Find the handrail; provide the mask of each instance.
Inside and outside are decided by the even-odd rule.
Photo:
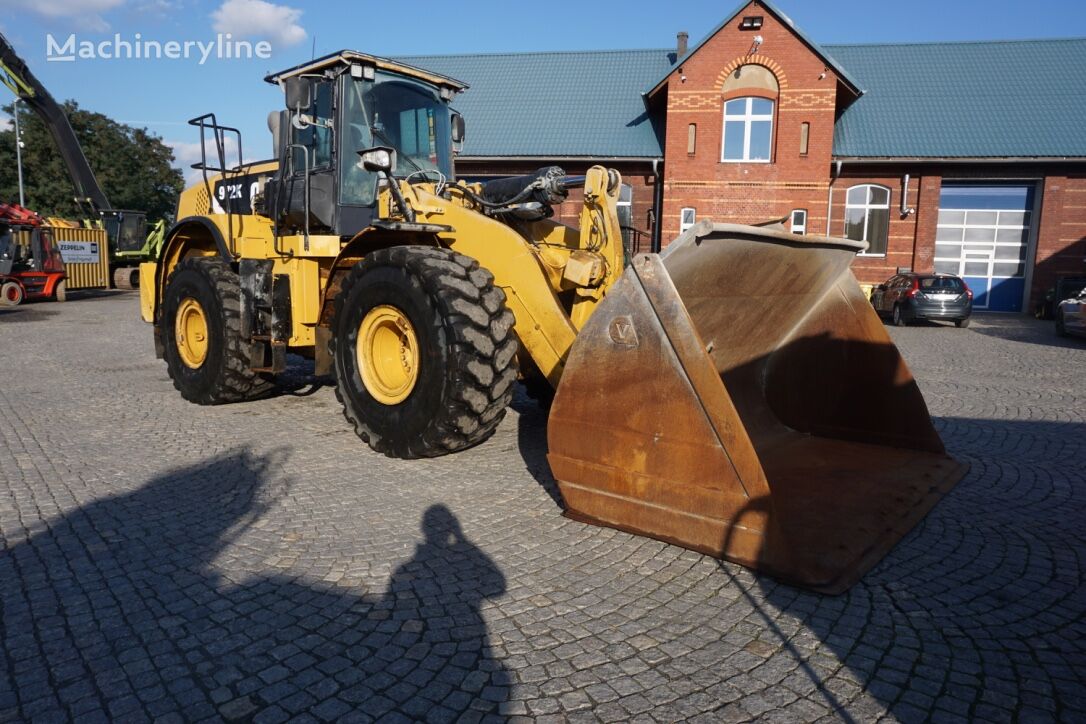
[[[309,149],[305,145],[299,144],[288,144],[287,148],[288,152],[288,162],[290,171],[292,175],[294,170],[293,161],[293,150],[296,148],[301,148],[304,154],[304,164],[303,169],[304,185],[303,189],[304,207],[304,249],[307,253],[310,248],[310,186],[309,182],[310,176]]]
[[[236,128],[220,125],[214,113],[208,113],[189,120],[187,124],[200,129],[200,162],[192,164],[192,168],[201,171],[209,206],[208,213],[214,213],[215,198],[208,176],[209,171],[222,173],[226,179],[231,172],[240,173],[243,162],[242,138],[240,130]],[[237,140],[238,164],[232,169],[226,168],[226,133],[234,133]],[[234,211],[228,206],[224,210],[227,215],[228,247],[231,255],[237,257],[232,219]],[[215,141],[218,166],[209,166],[207,162],[206,133],[209,129]]]

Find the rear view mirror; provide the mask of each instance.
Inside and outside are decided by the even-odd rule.
[[[451,131],[452,141],[455,143],[463,143],[465,136],[465,125],[463,116],[461,114],[454,112],[451,119]]]
[[[310,78],[300,76],[297,76],[286,79],[284,87],[287,107],[293,111],[298,111],[309,108],[312,103],[314,81]]]
[[[289,121],[289,111],[274,111],[269,113],[267,121],[269,129],[272,135],[273,149],[273,158],[280,158],[282,151],[282,144]]]

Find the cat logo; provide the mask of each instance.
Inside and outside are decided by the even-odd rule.
[[[637,334],[630,316],[619,316],[612,319],[609,326],[609,335],[611,340],[618,346],[630,348],[635,348],[639,345]]]

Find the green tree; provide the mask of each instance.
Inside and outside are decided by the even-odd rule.
[[[145,211],[150,225],[160,219],[172,220],[183,184],[182,174],[172,167],[174,160],[172,150],[155,134],[117,122],[102,114],[80,109],[73,100],[63,103],[66,114],[100,185],[114,208]],[[69,175],[50,133],[37,116],[21,104],[20,125],[24,144],[23,151],[24,188],[27,206],[42,215],[78,219],[87,216],[74,201],[74,191]],[[18,191],[14,129],[9,127],[0,132],[0,201],[18,202]],[[13,107],[9,105],[3,108],[10,116]]]

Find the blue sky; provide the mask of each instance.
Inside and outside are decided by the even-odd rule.
[[[184,120],[214,110],[222,122],[242,128],[246,158],[264,158],[271,152],[265,116],[281,104],[281,92],[261,80],[265,74],[309,59],[315,43],[317,56],[345,47],[381,55],[671,47],[677,31],[687,30],[694,44],[736,8],[736,1],[689,0],[681,3],[643,0],[609,3],[559,2],[548,4],[502,0],[309,2],[297,0],[0,0],[0,29],[57,99],[74,98],[84,107],[157,133],[174,146],[180,165],[190,163],[198,152],[195,132]],[[775,4],[817,43],[917,42],[1086,36],[1086,3],[1082,0],[1034,0],[1028,3],[1006,0],[914,0],[896,3],[873,3],[868,0],[778,0]],[[271,58],[246,60],[210,58],[201,65],[199,46],[191,46],[190,59],[77,59],[73,62],[46,62],[48,34],[61,44],[74,32],[77,41],[101,42],[117,35],[131,42],[138,32],[143,40],[207,42],[228,31],[233,39],[269,42]],[[0,86],[0,98],[6,104],[11,96]],[[405,6],[415,8],[409,15],[399,16]]]

